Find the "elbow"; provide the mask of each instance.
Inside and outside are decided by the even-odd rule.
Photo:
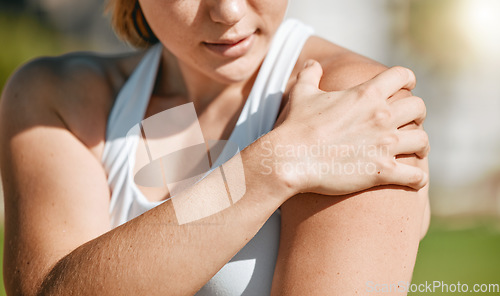
[[[40,294],[39,293],[39,289],[34,285],[30,283],[26,283],[26,281],[17,281],[14,283],[8,283],[9,278],[6,276],[4,276],[4,280],[5,288],[6,295],[12,295],[29,296],[33,296],[42,295]]]
[[[35,291],[35,296],[55,295],[66,295],[71,294],[67,290],[63,289],[63,283],[61,275],[63,274],[66,269],[65,262],[65,257],[58,262],[42,279],[37,287]]]
[[[54,277],[51,276],[52,272],[46,273],[39,269],[23,270],[18,269],[14,270],[4,267],[4,278],[5,290],[7,295],[37,296],[46,295],[55,295],[53,289]]]

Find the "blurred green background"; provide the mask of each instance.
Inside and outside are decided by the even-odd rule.
[[[473,284],[500,284],[500,20],[500,0],[313,0],[305,2],[290,1],[289,16],[299,18],[314,26],[319,34],[339,44],[389,65],[403,65],[413,69],[420,81],[415,94],[424,98],[428,107],[428,118],[426,126],[432,145],[432,153],[430,158],[432,223],[426,238],[421,242],[413,279],[414,284],[437,281],[449,284],[466,283],[471,289]],[[14,1],[1,0],[0,8],[0,90],[16,68],[33,58],[46,55],[57,55],[76,50],[93,50],[103,52],[121,52],[131,50],[115,38],[106,18],[102,16],[103,1],[46,0]],[[410,293],[410,295],[448,295],[461,293],[443,293],[439,290],[435,293]],[[0,227],[1,247],[3,251],[3,227]],[[500,295],[499,292],[477,294]],[[0,295],[6,294],[1,284]]]

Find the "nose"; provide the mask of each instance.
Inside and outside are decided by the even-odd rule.
[[[239,22],[245,15],[247,11],[247,5],[246,0],[213,0],[210,9],[210,15],[211,19],[215,22],[220,23],[227,25],[233,25]]]

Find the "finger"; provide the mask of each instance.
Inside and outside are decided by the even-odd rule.
[[[398,131],[398,138],[399,140],[397,144],[393,149],[392,153],[395,155],[401,155],[416,154],[420,158],[425,158],[428,154],[430,150],[429,142],[427,133],[425,131],[418,129],[414,129],[412,130],[402,130]]]
[[[393,67],[381,73],[372,79],[362,84],[358,87],[366,93],[374,94],[384,99],[386,99],[392,96],[397,92],[402,89],[412,90],[416,84],[416,79],[414,73],[410,70],[406,68],[400,67]]]
[[[406,186],[418,190],[424,187],[428,183],[429,179],[428,175],[425,171],[420,168],[395,161],[396,165],[389,171],[385,172],[381,170],[380,176],[382,177],[381,181],[381,185],[397,185]]]
[[[323,75],[323,71],[322,67],[317,61],[313,60],[308,60],[305,64],[304,68],[300,71],[297,77],[297,85],[307,85],[312,86],[318,90],[319,86],[321,79]]]
[[[395,122],[398,128],[414,121],[418,125],[422,125],[426,117],[426,107],[424,101],[418,97],[413,96],[399,99],[390,104],[391,109],[393,114],[395,114]]]

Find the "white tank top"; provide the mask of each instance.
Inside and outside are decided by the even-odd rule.
[[[116,227],[136,217],[160,204],[162,202],[149,202],[134,183],[133,168],[138,141],[127,141],[126,136],[130,129],[143,120],[152,93],[161,56],[162,45],[158,44],[150,48],[119,93],[111,110],[107,125],[105,145],[102,158],[102,162],[108,177],[108,183],[112,192],[109,211],[112,228]],[[275,35],[250,93],[246,101],[229,141],[238,145],[240,151],[273,128],[287,83],[292,71],[306,41],[312,33],[312,29],[296,20],[288,20],[283,22]],[[253,239],[226,264],[196,295],[269,295],[278,251],[280,227],[280,212],[278,209],[268,220]]]

